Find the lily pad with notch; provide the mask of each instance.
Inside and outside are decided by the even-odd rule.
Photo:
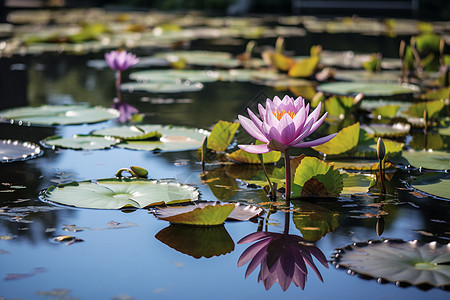
[[[109,178],[95,181],[86,181],[76,182],[50,187],[41,193],[40,198],[47,201],[54,202],[59,204],[83,208],[104,209],[143,208],[159,205],[179,203],[197,200],[199,195],[198,190],[192,186],[180,184],[176,182],[169,182],[153,180],[122,178]]]
[[[35,158],[43,154],[43,150],[37,145],[33,143],[24,141],[12,140],[0,140],[0,163],[7,163],[17,161],[22,161]]]
[[[71,125],[89,123],[95,123],[109,120],[117,118],[120,116],[120,112],[115,109],[96,106],[97,107],[91,107],[84,105],[43,105],[34,107],[33,106],[13,108],[0,111],[0,119],[10,120],[10,122],[15,121],[24,123],[28,123],[32,125]]]

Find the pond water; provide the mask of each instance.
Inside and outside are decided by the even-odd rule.
[[[276,282],[268,291],[257,279],[257,270],[245,279],[246,266],[237,267],[238,259],[250,244],[236,244],[241,238],[258,230],[260,221],[267,217],[268,231],[283,233],[286,216],[283,210],[262,216],[260,220],[243,222],[227,221],[214,235],[226,240],[226,254],[197,258],[192,255],[198,242],[185,248],[186,241],[162,237],[157,234],[173,225],[157,219],[147,210],[140,209],[130,212],[73,208],[41,201],[38,196],[42,190],[59,183],[113,177],[118,169],[134,165],[146,168],[153,179],[171,179],[198,187],[202,200],[239,201],[250,203],[267,203],[268,199],[261,188],[248,188],[245,183],[230,176],[231,171],[227,166],[207,165],[207,170],[214,173],[220,184],[209,184],[202,180],[202,167],[195,151],[167,152],[156,153],[115,148],[107,150],[82,151],[44,148],[44,155],[24,162],[2,163],[0,169],[0,297],[7,299],[271,299],[361,299],[448,299],[448,291],[437,288],[425,290],[413,286],[400,288],[394,284],[350,275],[330,263],[328,270],[315,260],[324,282],[320,281],[311,269],[304,289],[292,285],[284,292]],[[374,205],[379,199],[378,195],[340,197],[337,201],[318,199],[313,201],[334,216],[326,222],[334,222],[336,228],[314,243],[330,260],[336,248],[342,248],[352,243],[385,238],[409,241],[448,243],[450,238],[450,222],[448,201],[410,192],[403,181],[414,171],[397,169],[388,187],[388,203],[382,206]],[[89,67],[87,62],[104,57],[101,51],[87,54],[48,53],[0,58],[4,69],[16,66],[8,83],[17,93],[6,94],[0,102],[2,108],[26,105],[87,103],[109,107],[115,94],[113,73],[109,68],[99,69]],[[244,82],[207,82],[203,91],[169,94],[123,93],[124,99],[145,114],[144,122],[151,124],[170,124],[209,129],[219,120],[234,121],[247,106],[275,95],[283,96],[291,92]],[[400,37],[308,33],[305,37],[288,38],[285,47],[299,55],[307,55],[312,45],[320,44],[327,50],[370,53],[379,51],[386,57],[396,57]],[[48,136],[57,135],[68,137],[74,134],[85,134],[115,125],[115,120],[93,124],[45,127],[0,123],[0,139],[19,139],[37,143]],[[219,45],[213,40],[193,40],[185,48],[197,50],[226,50],[235,54],[243,51],[246,39],[237,45]],[[83,240],[70,245],[53,239],[61,235],[71,235]],[[141,57],[168,50],[136,48],[131,50]],[[187,241],[190,235],[208,236],[208,229],[194,228],[185,233]],[[385,227],[381,237],[377,234],[377,217],[383,213]],[[289,215],[289,233],[302,236]],[[274,45],[275,38],[257,40],[260,45]],[[136,68],[124,72],[124,81],[130,81],[127,77]]]

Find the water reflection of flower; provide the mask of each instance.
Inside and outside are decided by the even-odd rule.
[[[285,233],[263,232],[257,232],[246,236],[239,241],[238,244],[256,242],[242,253],[238,261],[238,267],[242,266],[250,262],[245,275],[246,279],[260,264],[260,271],[258,277],[258,282],[262,281],[267,291],[271,288],[275,282],[278,282],[284,292],[292,282],[297,286],[304,289],[308,271],[306,265],[309,265],[323,283],[323,279],[311,256],[314,256],[324,266],[328,269],[328,263],[326,258],[319,248],[313,244],[308,242],[299,236]]]
[[[124,123],[131,119],[134,114],[138,114],[139,110],[134,107],[126,102],[118,100],[118,98],[114,98],[114,103],[111,107],[118,110],[120,113],[119,122]]]

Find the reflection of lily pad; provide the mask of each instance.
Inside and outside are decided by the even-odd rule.
[[[102,136],[76,135],[71,138],[65,138],[58,136],[50,137],[43,140],[43,144],[44,143],[49,146],[62,148],[82,150],[89,150],[106,149],[120,142],[121,140],[106,136]]]
[[[42,105],[44,106],[32,107],[22,107],[9,109],[0,111],[0,118],[19,121],[26,123],[30,123],[33,125],[67,125],[89,123],[94,123],[114,119],[120,116],[119,111],[111,108],[95,107],[91,107],[80,105]]]
[[[204,130],[173,126],[151,125],[141,125],[137,126],[122,126],[109,128],[97,131],[93,133],[97,135],[112,136],[118,138],[126,139],[128,141],[117,144],[116,146],[134,150],[141,150],[152,151],[158,149],[164,151],[181,151],[198,149],[201,145],[205,136],[209,134],[208,132]],[[158,140],[132,140],[146,133],[150,133],[153,132],[158,132],[163,136]]]
[[[170,226],[163,229],[157,233],[155,237],[160,241],[172,248],[180,252],[191,256],[197,259],[203,257],[208,258],[223,255],[229,253],[234,250],[235,246],[233,241],[224,226],[202,227],[184,226],[175,224],[171,224]]]
[[[411,186],[414,188],[432,195],[448,199],[450,199],[450,174],[446,173],[435,172],[431,172],[420,176],[411,182]]]
[[[216,202],[211,203],[205,202],[197,203],[192,205],[178,206],[161,208],[157,208],[155,212],[156,217],[159,219],[165,220],[175,224],[203,226],[211,226],[224,224],[224,222],[234,209],[235,205],[231,203],[223,204]]]
[[[193,82],[187,81],[185,82],[174,83],[166,82],[155,82],[157,83],[149,82],[130,82],[121,84],[121,89],[131,93],[137,91],[157,93],[173,93],[190,92],[194,92],[202,90],[204,86],[201,82]]]
[[[14,140],[0,140],[0,163],[3,163],[15,161],[20,161],[34,158],[42,154],[43,152],[39,146],[35,144],[29,142],[25,142]]]
[[[304,201],[294,201],[294,206],[293,221],[297,229],[301,231],[303,238],[309,241],[317,241],[328,233],[334,231],[339,225],[339,213],[330,210],[323,206]]]
[[[417,86],[403,84],[403,85],[391,83],[383,83],[361,82],[333,82],[329,83],[322,84],[317,87],[317,90],[325,93],[341,95],[354,95],[362,93],[366,96],[390,96],[400,94],[409,94],[420,91]]]
[[[76,182],[49,188],[43,193],[42,198],[49,201],[71,206],[87,208],[104,209],[118,209],[126,207],[144,208],[149,206],[192,201],[197,200],[198,196],[198,191],[193,187],[172,182],[162,182],[153,180],[131,179],[112,179],[99,180],[95,182],[88,181]]]
[[[450,288],[450,249],[449,245],[440,245],[435,242],[425,244],[421,244],[417,241],[412,241],[406,242],[395,240],[384,240],[382,241],[371,241],[367,243],[356,243],[341,249],[337,249],[333,264],[348,269],[352,272],[376,279],[380,278],[387,281],[396,283],[398,285],[413,285],[425,287],[429,286],[433,287]]]

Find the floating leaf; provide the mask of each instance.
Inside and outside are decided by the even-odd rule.
[[[327,142],[321,145],[313,147],[314,150],[324,153],[328,155],[335,155],[344,153],[349,151],[353,149],[358,145],[360,129],[360,124],[358,122],[345,128],[338,132],[338,133],[334,138]]]
[[[354,98],[349,96],[334,96],[325,100],[324,105],[325,103],[325,111],[327,111],[329,116],[332,116],[340,118],[344,117],[346,114],[350,113],[355,106],[354,105]]]
[[[392,118],[396,116],[399,110],[400,107],[401,106],[392,104],[393,105],[387,105],[379,106],[375,108],[372,110],[372,114],[375,116],[379,116],[388,118]]]
[[[296,77],[305,78],[309,77],[313,75],[319,62],[319,56],[313,56],[306,58],[296,62],[295,63],[292,67],[290,67],[288,74],[291,77]]]
[[[175,224],[203,226],[214,226],[223,224],[234,209],[235,205],[231,203],[226,204],[222,204],[218,202],[209,203],[200,202],[202,203],[194,203],[193,205],[177,206],[161,208],[157,208],[155,212],[156,217],[159,219],[165,220]]]
[[[342,194],[348,194],[352,195],[356,193],[367,193],[372,183],[376,178],[373,174],[361,174],[351,173],[343,172],[345,173],[341,173],[343,177],[343,187]]]
[[[158,232],[155,236],[159,241],[180,252],[191,256],[198,259],[202,257],[208,258],[223,255],[229,253],[234,250],[235,244],[223,225],[221,226],[199,227],[172,224]]]
[[[174,126],[150,125],[142,125],[138,126],[124,126],[114,127],[92,132],[97,135],[111,136],[127,140],[126,142],[123,142],[116,145],[118,147],[136,150],[140,150],[151,151],[155,150],[168,151],[182,151],[198,149],[202,144],[204,137],[210,134],[205,130],[182,127]],[[147,140],[150,136],[152,137],[161,135],[160,140]],[[139,140],[142,138],[146,140]]]
[[[271,59],[274,66],[279,70],[283,71],[287,71],[295,64],[295,60],[293,58],[289,57],[277,52],[271,54]]]
[[[361,82],[370,82],[375,83],[373,82],[384,83],[395,82],[399,79],[401,75],[400,71],[389,71],[373,72],[357,70],[338,70],[334,76],[336,80],[346,81]]]
[[[42,195],[42,199],[65,205],[87,208],[104,209],[118,209],[128,207],[143,208],[154,205],[175,203],[192,201],[197,199],[198,195],[198,191],[194,188],[190,186],[172,182],[162,182],[153,180],[133,179],[115,179],[104,179],[93,182],[89,181],[75,182],[48,188]]]
[[[429,173],[425,174],[418,177],[411,182],[411,186],[414,188],[427,193],[433,195],[443,198],[450,199],[450,188],[449,190],[450,182],[450,174],[446,173],[434,172]]]
[[[407,123],[396,123],[392,125],[386,124],[375,124],[365,125],[361,126],[361,129],[363,129],[370,135],[376,137],[381,137],[394,138],[406,136],[409,132],[411,127],[411,125]]]
[[[88,123],[94,123],[117,118],[120,116],[120,112],[112,108],[94,107],[90,107],[82,105],[42,105],[44,106],[30,107],[25,107],[13,108],[1,111],[0,112],[0,118],[26,123],[30,123],[32,125],[68,125]]]
[[[401,286],[404,285],[427,286],[446,288],[450,288],[450,267],[448,263],[450,260],[450,244],[444,245],[440,245],[435,242],[425,244],[421,244],[417,241],[411,241],[407,242],[396,240],[390,240],[386,239],[381,241],[371,241],[364,243],[356,243],[337,250],[332,263],[339,267],[348,269],[352,272],[376,279],[380,278],[387,281],[393,282]]]
[[[260,207],[253,205],[247,205],[240,203],[235,203],[235,207],[234,209],[228,217],[227,220],[247,221],[260,215],[264,213],[264,209]]]
[[[213,128],[207,142],[207,148],[217,151],[225,151],[229,145],[236,131],[240,125],[239,123],[233,123],[225,121],[218,121]]]
[[[308,241],[316,241],[333,231],[339,226],[339,213],[331,210],[323,206],[304,201],[293,201],[294,207],[293,222],[296,228],[301,232],[304,239]]]
[[[234,68],[240,66],[241,62],[237,59],[234,59],[231,54],[227,52],[211,51],[176,51],[159,53],[154,56],[164,58],[170,62],[175,62],[180,60],[184,60],[187,64],[201,66],[212,66],[226,68]]]
[[[21,161],[29,159],[35,158],[43,154],[43,152],[39,146],[33,143],[14,140],[0,140],[0,163],[4,163],[16,161]]]
[[[333,163],[335,167],[335,168],[340,169],[350,170],[369,171],[373,172],[374,171],[378,172],[379,168],[378,164],[378,160],[366,160],[360,161],[352,159],[353,160],[334,160]],[[386,163],[385,164],[385,169],[391,168],[395,168],[395,166],[388,162]]]
[[[416,86],[404,84],[384,83],[360,82],[334,82],[322,84],[317,87],[317,90],[325,93],[341,95],[354,95],[362,93],[366,96],[372,96],[370,97],[381,96],[389,96],[401,94],[409,94],[414,93],[419,91],[419,88]]]
[[[204,86],[201,82],[192,82],[188,81],[186,82],[179,82],[181,83],[176,82],[172,83],[170,82],[155,82],[157,83],[149,82],[130,82],[121,84],[121,90],[126,91],[132,93],[136,91],[141,91],[155,93],[173,93],[190,92],[194,92],[202,90]]]
[[[312,189],[308,188],[308,184],[315,184],[320,183],[325,188],[325,194],[319,194],[321,196],[338,197],[343,188],[342,177],[339,171],[334,169],[333,165],[329,164],[314,157],[304,157],[299,165],[296,169],[292,187],[292,198],[318,196],[318,190],[317,187]]]
[[[214,71],[208,70],[205,71],[201,70],[156,70],[140,71],[131,73],[129,77],[133,80],[142,82],[153,83],[174,83],[181,84],[186,81],[193,82],[199,82],[204,83],[217,81],[219,78],[219,73]]]
[[[46,145],[56,147],[69,149],[84,150],[91,150],[106,149],[120,142],[121,140],[106,136],[75,135],[74,137],[70,138],[64,138],[59,136],[55,136],[49,137],[43,140]]]
[[[443,100],[434,100],[436,101],[421,102],[413,104],[412,104],[406,112],[403,112],[407,115],[418,117],[422,118],[424,115],[424,111],[426,108],[429,119],[430,118],[435,118],[439,116],[440,111],[444,108],[445,104]]]
[[[423,168],[437,170],[445,170],[450,169],[450,152],[442,151],[402,151],[402,157],[407,161],[398,161],[405,165],[410,165],[417,168]],[[397,163],[397,160],[393,161]]]

